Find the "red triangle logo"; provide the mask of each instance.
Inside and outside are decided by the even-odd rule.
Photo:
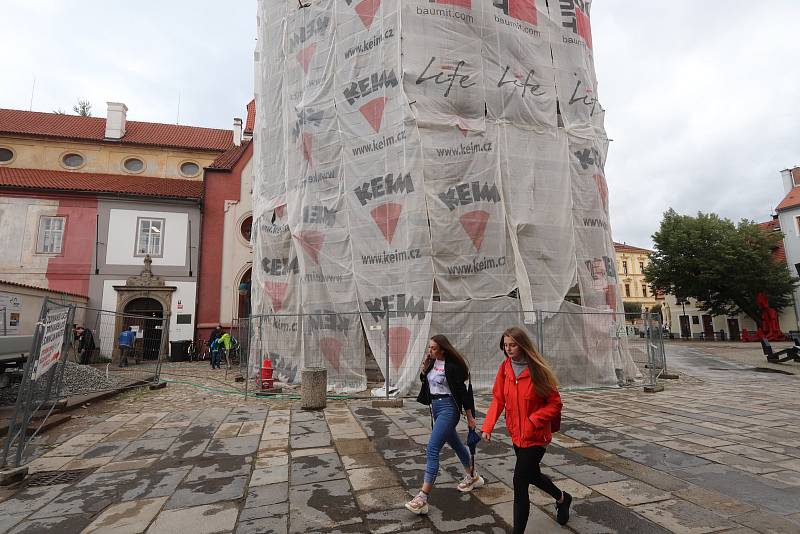
[[[370,124],[376,133],[380,131],[385,104],[388,100],[388,97],[378,97],[368,102],[358,109]]]
[[[603,209],[607,212],[608,210],[608,194],[607,183],[603,175],[599,174],[594,174],[593,178],[595,182],[600,196]]]
[[[324,242],[324,235],[322,232],[310,230],[300,232],[295,236],[305,251],[306,251],[316,264],[319,264],[319,252]]]
[[[317,44],[316,43],[312,43],[306,47],[300,50],[296,55],[297,60],[303,67],[304,71],[307,75],[309,66],[315,52]]]
[[[388,243],[392,242],[400,215],[402,211],[403,205],[396,203],[389,202],[380,205],[372,209],[370,213],[374,221],[383,234]]]
[[[303,132],[302,135],[301,150],[305,159],[310,165],[313,163],[311,154],[312,152],[313,139],[313,135],[309,133]]]
[[[331,365],[334,369],[339,370],[340,359],[340,355],[343,344],[338,338],[331,337],[320,338],[319,346],[320,350],[325,358]]]
[[[457,120],[457,125],[456,123],[457,128],[461,131],[462,136],[466,137],[469,131],[469,128],[467,124],[459,117]]]
[[[476,210],[463,214],[459,219],[461,224],[465,231],[472,241],[477,251],[479,251],[481,247],[486,227],[490,214],[483,210]]]
[[[406,356],[411,335],[411,330],[406,327],[389,327],[389,353],[390,361],[395,369],[399,368],[403,362]]]
[[[537,25],[537,12],[534,0],[508,0],[508,15],[515,18],[529,23],[533,25]]]
[[[364,0],[356,6],[355,10],[361,20],[364,27],[368,29],[370,28],[376,13],[379,8],[381,3],[380,0]]]
[[[590,18],[581,8],[576,6],[577,32],[584,40],[589,49],[593,48]]]
[[[288,284],[284,282],[276,282],[268,281],[263,285],[272,302],[273,311],[278,312],[282,310],[288,287]]]
[[[274,210],[277,217],[277,218],[282,219],[284,216],[286,208],[285,204],[278,206]]]

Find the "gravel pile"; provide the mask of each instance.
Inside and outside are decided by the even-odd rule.
[[[64,372],[62,391],[62,396],[68,396],[88,393],[96,391],[107,390],[115,388],[119,383],[119,379],[111,375],[107,379],[104,372],[98,369],[89,366],[81,365],[71,362],[67,362]]]
[[[61,396],[70,396],[113,389],[121,382],[120,378],[110,375],[107,379],[103,371],[89,366],[80,365],[73,362],[67,362],[65,368]],[[15,404],[20,384],[17,377],[17,379],[8,387],[0,389],[0,406],[6,406]],[[47,382],[43,380],[39,387],[45,388]]]

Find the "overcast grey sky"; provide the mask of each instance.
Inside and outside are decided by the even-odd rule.
[[[607,111],[606,124],[611,143],[606,170],[615,240],[648,248],[664,211],[671,206],[683,214],[709,210],[733,219],[766,220],[783,195],[779,170],[800,164],[800,44],[796,28],[800,15],[799,0],[675,0],[668,2],[635,2],[628,0],[595,0],[592,12],[593,35],[600,99]],[[129,119],[230,128],[234,116],[242,117],[253,92],[252,58],[255,41],[255,0],[216,1],[204,0],[141,0],[134,2],[87,0],[4,0],[0,50],[5,51],[0,90],[0,108],[29,109],[34,78],[33,109],[38,111],[69,110],[80,97],[90,100],[95,116],[105,116],[105,101],[123,101],[129,108]]]

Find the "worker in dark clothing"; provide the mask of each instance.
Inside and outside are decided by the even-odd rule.
[[[81,326],[76,329],[78,344],[78,353],[79,363],[85,365],[90,363],[92,354],[95,348],[96,348],[92,331]]]

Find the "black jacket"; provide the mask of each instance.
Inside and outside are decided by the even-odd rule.
[[[475,413],[474,399],[472,394],[471,387],[468,389],[465,383],[466,377],[461,367],[456,363],[449,359],[445,359],[445,377],[449,388],[456,403],[460,414],[462,410],[471,409],[474,417]],[[431,359],[425,369],[420,375],[422,386],[417,401],[425,405],[431,405],[431,396],[427,376],[434,364],[434,360]]]

